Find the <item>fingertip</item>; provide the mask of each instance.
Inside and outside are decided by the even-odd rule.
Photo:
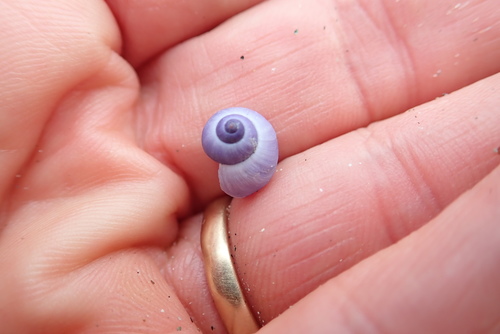
[[[166,1],[160,2],[152,0],[132,1],[108,0],[107,3],[113,13],[121,29],[124,47],[123,55],[134,67],[138,67],[163,51],[183,41],[207,31],[228,18],[262,1],[263,0],[250,0],[231,2],[218,0],[181,2],[175,1]]]

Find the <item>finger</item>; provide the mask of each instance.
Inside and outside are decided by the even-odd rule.
[[[447,3],[428,0],[420,3],[388,1],[338,2],[310,1],[306,7],[297,1],[270,1],[245,12],[197,39],[188,41],[171,50],[140,74],[144,85],[143,98],[139,108],[145,148],[166,164],[174,166],[184,174],[196,194],[205,202],[221,194],[217,179],[217,165],[202,152],[200,137],[204,123],[217,109],[233,106],[251,107],[266,116],[277,130],[282,159],[377,120],[383,119],[497,72],[499,68],[500,48],[498,18],[495,1],[476,2],[455,8]]]
[[[275,177],[266,189],[250,199],[233,200],[229,220],[230,241],[237,270],[248,300],[260,322],[264,325],[322,284],[380,250],[403,238],[426,223],[463,192],[471,187],[500,164],[500,156],[494,150],[500,145],[498,99],[494,93],[500,79],[497,75],[398,116],[373,125],[366,130],[353,132],[283,161]],[[193,318],[202,329],[221,326],[217,315],[207,310],[212,303],[210,297],[206,293],[197,299],[192,298],[193,289],[206,291],[199,239],[201,217],[189,223],[183,223],[179,241],[171,250],[171,257],[164,266],[166,280],[175,286],[184,305],[188,305]]]
[[[123,55],[133,66],[137,67],[162,51],[166,50],[174,45],[211,29],[221,22],[263,0],[250,0],[231,2],[217,0],[209,1],[192,1],[188,2],[168,1],[159,2],[150,0],[130,1],[125,2],[120,0],[106,0],[120,26],[123,40]]]
[[[118,46],[117,32],[105,7],[97,3],[92,6],[82,5],[78,3],[73,4],[75,10],[80,15],[68,14],[68,5],[60,2],[42,3],[35,1],[16,2],[2,1],[0,5],[0,38],[3,46],[1,50],[0,65],[3,70],[0,79],[2,105],[0,109],[0,164],[1,168],[0,183],[0,202],[4,199],[6,192],[16,180],[16,175],[28,158],[37,152],[35,145],[41,134],[44,126],[58,102],[67,93],[68,87],[73,87],[93,74],[105,64],[112,49]],[[60,13],[51,23],[50,27],[46,25],[45,18],[53,12]],[[90,34],[101,38],[87,38]],[[104,41],[107,52],[102,52]],[[84,26],[90,30],[84,31]]]
[[[176,292],[179,299],[186,309],[190,316],[190,318],[203,333],[225,333],[225,327],[218,314],[206,281],[202,254],[200,244],[200,236],[202,221],[201,213],[190,218],[180,223],[179,236],[175,243],[168,249],[168,256],[159,258],[158,266],[162,268],[162,274],[165,280]]]
[[[261,330],[259,333],[302,333],[306,332],[321,333],[488,333],[497,332],[500,319],[500,268],[497,263],[500,256],[500,235],[498,225],[500,214],[500,167],[496,169],[470,191],[463,195],[426,226],[389,248],[376,254],[343,274],[326,283]]]
[[[5,138],[22,150],[31,152],[37,144],[35,155],[31,161],[15,161],[24,164],[23,171],[13,170],[20,177],[12,178],[18,182],[3,207],[7,212],[2,221],[19,219],[19,224],[13,224],[13,229],[38,228],[44,223],[31,225],[34,216],[40,218],[47,214],[46,223],[51,224],[51,215],[59,210],[50,210],[48,205],[42,210],[31,207],[29,203],[51,200],[54,207],[65,207],[56,199],[70,197],[83,201],[88,197],[100,197],[108,190],[116,190],[133,182],[137,182],[137,192],[145,191],[140,186],[150,189],[153,180],[160,179],[162,187],[154,186],[155,192],[169,187],[180,187],[171,193],[181,191],[166,202],[168,210],[177,210],[180,205],[179,199],[186,195],[181,190],[184,185],[177,175],[166,170],[153,159],[140,151],[134,144],[130,119],[133,105],[137,96],[137,83],[126,63],[115,54],[109,45],[103,44],[111,31],[104,31],[95,36],[95,42],[89,42],[95,55],[87,57],[101,60],[84,71],[83,66],[88,66],[87,59],[76,59],[78,65],[68,65],[67,69],[54,64],[50,78],[59,90],[47,92],[44,88],[39,92],[37,88],[46,84],[44,75],[32,77],[33,68],[16,62],[11,73],[26,78],[31,77],[31,91],[46,102],[42,104],[38,113],[31,112],[38,121],[31,124],[37,135],[28,134],[32,147],[27,146],[20,120],[31,116],[26,109],[34,109],[34,99],[26,99],[27,89],[11,90],[8,100],[22,109],[18,117],[12,117],[11,125],[18,126],[9,132],[13,138]],[[106,7],[97,2],[88,4],[83,8],[75,7],[70,3],[63,5],[57,3],[47,7],[37,16],[39,27],[45,34],[44,38],[35,35],[28,45],[33,49],[40,50],[40,56],[32,60],[33,64],[57,54],[60,62],[69,63],[68,59],[84,51],[70,49],[64,52],[50,48],[44,49],[44,45],[55,43],[73,45],[89,29],[97,31],[106,24],[87,21],[85,15],[92,16],[95,12],[101,20],[110,20]],[[71,21],[75,27],[70,34],[62,36],[66,40],[60,43],[58,33],[59,25],[55,25],[53,30],[48,28],[56,19],[52,12],[63,12],[64,16],[81,15],[80,23]],[[30,26],[26,21],[32,12],[27,5],[18,9],[18,18],[25,22],[19,26]],[[118,197],[112,199],[118,202],[132,192],[119,191]],[[161,234],[144,228],[143,233],[149,233],[156,239]],[[94,206],[95,212],[106,211],[106,207]],[[75,66],[79,71],[68,74]],[[93,205],[83,202],[81,208]],[[175,219],[171,219],[172,228],[176,225]],[[128,160],[130,164],[123,164],[122,159]],[[158,222],[165,217],[160,213]],[[15,77],[9,77],[16,85]],[[50,62],[41,66],[51,66]],[[155,210],[147,210],[155,215]],[[80,45],[84,50],[87,45]],[[49,121],[41,119],[50,117]],[[69,213],[64,211],[62,217]],[[65,78],[76,76],[70,80]],[[17,130],[20,134],[11,131]]]
[[[267,322],[321,284],[381,249],[394,243],[426,223],[450,203],[500,164],[500,155],[493,150],[500,145],[500,113],[496,88],[500,82],[499,74],[456,92],[392,118],[346,135],[287,159],[281,163],[275,177],[266,189],[250,199],[233,200],[230,219],[231,238],[238,275],[251,292],[247,296],[263,321]]]
[[[3,40],[4,51],[15,60],[9,69],[6,98],[9,108],[3,115],[10,122],[12,139],[5,137],[17,150],[22,151],[9,168],[19,176],[1,205],[0,267],[10,274],[0,276],[0,317],[3,331],[11,333],[47,332],[54,333],[68,333],[74,331],[163,332],[181,327],[185,330],[196,330],[168,283],[162,279],[154,258],[176,238],[177,217],[186,213],[187,189],[181,178],[138,148],[134,140],[132,107],[137,99],[138,84],[131,69],[113,50],[113,43],[108,40],[116,32],[106,7],[100,2],[67,2],[44,3],[43,8],[34,3],[2,5],[13,18],[9,23],[30,31],[25,40],[21,35],[20,42],[7,38]],[[23,119],[39,122],[23,128]],[[35,149],[33,159],[26,159],[26,152]],[[16,54],[25,50],[35,59]],[[11,46],[16,51],[10,55]]]

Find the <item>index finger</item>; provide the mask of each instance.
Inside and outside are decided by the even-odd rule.
[[[188,41],[169,51],[140,74],[143,85],[142,102],[138,107],[139,125],[145,149],[166,164],[172,166],[187,179],[194,194],[204,203],[221,194],[217,179],[217,165],[202,152],[200,137],[204,123],[216,110],[231,106],[242,106],[254,109],[266,116],[277,130],[282,159],[355,129],[399,113],[413,106],[464,86],[499,70],[500,47],[498,17],[495,1],[488,1],[457,6],[430,0],[415,2],[374,1],[354,2],[339,2],[311,1],[304,7],[300,1],[269,1],[246,11],[208,33]]]

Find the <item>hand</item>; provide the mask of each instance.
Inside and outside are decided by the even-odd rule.
[[[500,213],[500,113],[499,104],[500,14],[495,1],[450,3],[431,1],[366,1],[360,2],[306,1],[189,2],[146,1],[90,1],[2,1],[0,11],[1,60],[0,157],[1,232],[0,237],[0,319],[4,333],[141,332],[225,332],[207,292],[199,243],[201,212],[220,194],[215,165],[201,150],[200,135],[204,123],[216,110],[231,106],[246,106],[264,114],[277,130],[281,155],[276,177],[257,194],[232,202],[229,228],[236,268],[263,333],[371,333],[496,332],[500,317],[500,235],[498,224]]]

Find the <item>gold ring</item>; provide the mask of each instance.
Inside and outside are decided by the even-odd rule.
[[[203,222],[201,232],[201,244],[209,289],[218,312],[229,334],[252,334],[258,331],[259,327],[245,299],[237,277],[236,272],[231,259],[228,241],[227,223],[228,213],[228,207],[230,203],[230,198],[222,198],[215,201],[207,207],[204,213]]]

